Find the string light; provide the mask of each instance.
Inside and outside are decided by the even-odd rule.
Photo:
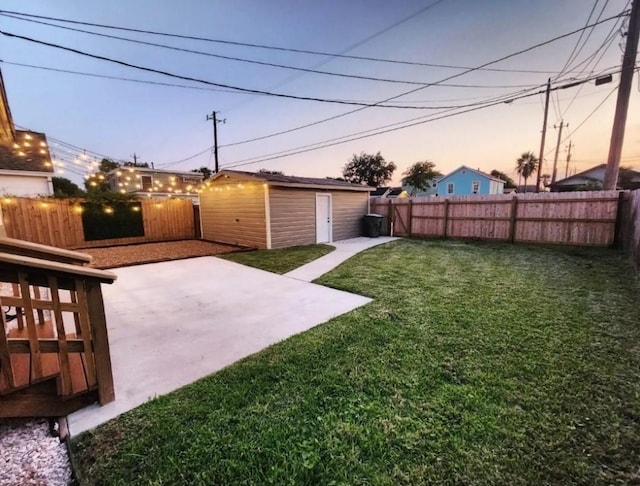
[[[105,213],[108,214],[113,214],[114,211],[113,208],[109,207],[105,207],[104,210]]]

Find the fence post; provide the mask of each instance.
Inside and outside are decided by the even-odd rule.
[[[444,201],[444,217],[443,234],[442,238],[445,239],[447,238],[448,216],[449,199],[447,197]]]
[[[620,191],[618,195],[618,199],[616,213],[616,218],[614,230],[614,239],[612,245],[613,248],[618,249],[622,248],[624,243],[622,234],[623,230],[623,224],[626,217],[625,191]]]
[[[88,313],[91,325],[94,357],[98,390],[98,398],[101,405],[114,401],[115,397],[114,387],[106,321],[102,293],[99,281],[87,280],[86,284]]]
[[[510,226],[509,229],[509,241],[512,245],[515,241],[515,233],[517,209],[518,200],[516,195],[514,195],[511,202]]]
[[[388,199],[388,208],[389,220],[390,236],[393,236],[394,232],[395,209],[393,204],[393,200],[392,199]]]
[[[409,201],[408,214],[408,218],[407,227],[408,237],[411,237],[412,235],[412,200],[410,197]]]

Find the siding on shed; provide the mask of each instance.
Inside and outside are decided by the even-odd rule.
[[[309,189],[286,188],[271,186],[269,190],[271,231],[271,247],[275,249],[292,246],[314,244],[316,243],[315,211],[315,193],[320,191]]]
[[[361,224],[362,216],[367,213],[368,209],[369,192],[364,192],[331,191],[333,208],[332,207],[333,235],[334,241],[357,237],[362,235],[362,229]]]
[[[202,239],[262,249],[267,248],[265,205],[264,188],[262,184],[251,182],[234,180],[234,183],[242,181],[243,189],[227,181],[211,184],[211,189],[200,193],[200,211],[202,226]]]

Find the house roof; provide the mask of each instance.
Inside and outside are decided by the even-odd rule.
[[[372,187],[360,185],[334,179],[288,176],[277,174],[237,171],[224,169],[213,176],[211,180],[217,180],[224,177],[241,177],[259,180],[274,186],[293,187],[308,187],[328,189],[333,189],[370,192],[374,190]]]
[[[469,166],[462,165],[453,171],[440,178],[437,183],[439,183],[450,177],[458,172],[462,170],[467,170],[477,174],[481,176],[496,182],[505,183],[502,179],[497,178],[489,174],[483,172],[479,170],[468,167]]]
[[[8,170],[38,172],[53,173],[53,168],[45,134],[37,132],[22,130],[16,130],[15,143],[9,144],[6,143],[0,144],[0,169]]]
[[[0,70],[0,143],[7,144],[12,144],[15,140],[15,129],[6,93],[4,85],[4,81]]]
[[[603,163],[578,173],[572,175],[566,178],[557,181],[549,185],[550,187],[563,186],[583,185],[587,181],[602,182],[604,179],[604,174],[606,170],[606,164]],[[640,180],[640,171],[632,169],[630,170],[634,173],[638,179]]]

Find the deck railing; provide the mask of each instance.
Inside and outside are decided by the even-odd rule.
[[[101,287],[101,283],[111,283],[117,278],[114,274],[83,266],[91,260],[87,255],[7,238],[0,238],[0,340],[0,417],[39,416],[63,416],[94,401],[104,404],[114,400],[114,390],[108,339]]]

